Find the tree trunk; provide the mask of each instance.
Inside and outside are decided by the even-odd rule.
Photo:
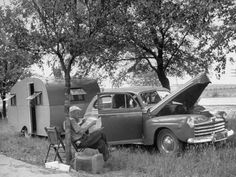
[[[65,71],[65,103],[64,112],[66,121],[65,122],[65,138],[66,158],[66,162],[69,166],[72,158],[71,145],[71,135],[70,122],[69,115],[70,99],[70,94],[71,80],[69,71]]]
[[[158,53],[157,62],[158,63],[157,70],[156,70],[159,80],[161,83],[161,84],[163,87],[168,89],[169,91],[170,89],[170,85],[169,80],[166,75],[165,72],[163,64],[163,44],[161,45],[159,45]]]
[[[160,81],[162,86],[165,88],[169,89],[170,91],[170,85],[169,80],[166,76],[166,74],[165,74],[163,65],[158,65],[157,73],[159,80]]]
[[[2,98],[2,118],[6,118],[7,111],[6,106],[6,101],[4,99],[6,98],[6,94],[5,91],[2,95],[1,100]]]
[[[3,87],[3,91],[1,97],[2,95],[2,117],[5,118],[6,118],[6,101],[3,100],[6,98],[6,85],[7,81],[6,77],[8,69],[8,64],[6,60],[5,60],[3,64],[4,64],[4,78],[2,86]]]

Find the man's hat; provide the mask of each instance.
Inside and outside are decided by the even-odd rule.
[[[82,109],[77,106],[72,106],[69,108],[69,112],[72,112],[76,110],[81,111],[81,110]]]

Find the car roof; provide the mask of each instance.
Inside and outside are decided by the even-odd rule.
[[[150,90],[165,91],[169,92],[169,90],[163,87],[149,86],[132,86],[134,87],[130,87],[114,88],[104,89],[103,93],[104,92],[109,92],[113,93],[122,92],[129,92],[137,94],[141,92],[150,91]]]

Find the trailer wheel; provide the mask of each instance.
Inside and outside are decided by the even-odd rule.
[[[27,138],[29,138],[31,136],[28,131],[28,129],[25,125],[21,130],[21,135]]]

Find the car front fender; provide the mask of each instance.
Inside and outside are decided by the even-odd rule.
[[[155,142],[157,135],[161,129],[168,129],[172,131],[174,134],[180,141],[187,142],[187,139],[194,137],[194,130],[187,125],[186,120],[186,115],[181,117],[179,116],[175,117],[175,116],[166,116],[155,118],[150,119],[145,122],[144,125],[144,144],[147,145],[153,145]]]

